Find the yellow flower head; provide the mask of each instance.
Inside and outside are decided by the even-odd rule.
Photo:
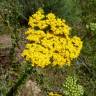
[[[48,96],[63,96],[61,95],[56,93],[50,92]]]
[[[40,9],[30,17],[29,18],[29,23],[28,23],[30,27],[28,29],[25,33],[26,35],[26,39],[30,42],[26,44],[25,49],[22,53],[22,56],[25,57],[26,60],[30,60],[32,62],[32,66],[38,66],[44,68],[44,67],[49,65],[56,66],[54,65],[62,66],[66,64],[66,65],[70,65],[72,59],[77,58],[79,56],[81,48],[82,48],[82,42],[79,37],[75,36],[73,37],[68,36],[70,35],[70,30],[71,28],[66,24],[64,19],[58,18],[52,13],[44,14],[44,13],[43,9]]]

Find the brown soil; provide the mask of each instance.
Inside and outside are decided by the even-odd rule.
[[[1,35],[0,37],[0,41],[1,47],[5,47],[3,48],[8,47],[6,48],[10,47],[11,47],[11,36],[9,35],[3,34],[5,35]]]
[[[7,67],[9,66],[7,66],[10,61],[9,58],[10,49],[12,44],[11,43],[11,39],[10,35],[7,35],[3,34],[5,35],[0,35],[0,66],[5,67],[3,68]]]

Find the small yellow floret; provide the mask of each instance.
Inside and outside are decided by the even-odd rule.
[[[50,92],[48,96],[63,96],[57,93]]]

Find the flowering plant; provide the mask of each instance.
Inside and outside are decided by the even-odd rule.
[[[32,62],[32,66],[38,66],[43,68],[48,65],[52,65],[53,66],[57,65],[62,66],[66,64],[66,65],[70,65],[71,60],[79,56],[81,48],[82,48],[82,42],[79,37],[75,36],[71,38],[69,35],[70,35],[70,30],[71,28],[66,24],[64,19],[58,18],[52,13],[44,14],[44,13],[43,9],[40,8],[37,12],[30,17],[29,18],[29,23],[28,23],[30,27],[28,29],[25,33],[26,35],[26,39],[30,42],[26,44],[26,47],[22,53],[22,56],[26,58],[26,60],[30,60]]]

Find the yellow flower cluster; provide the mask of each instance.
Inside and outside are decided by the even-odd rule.
[[[26,60],[30,60],[32,62],[32,66],[38,66],[43,68],[48,65],[52,65],[53,66],[57,65],[61,66],[66,65],[64,64],[70,65],[70,61],[75,58],[79,56],[81,48],[82,48],[82,42],[79,37],[75,36],[71,38],[70,36],[69,38],[70,33],[69,33],[71,28],[65,23],[65,20],[58,18],[52,13],[46,14],[48,15],[44,14],[44,13],[43,9],[39,9],[38,11],[29,18],[29,23],[28,23],[30,27],[28,29],[25,33],[26,35],[26,39],[30,42],[28,43],[27,43],[25,47],[26,47],[24,51],[22,52],[22,56],[26,58]]]
[[[56,93],[50,92],[48,96],[63,96],[61,95]]]

